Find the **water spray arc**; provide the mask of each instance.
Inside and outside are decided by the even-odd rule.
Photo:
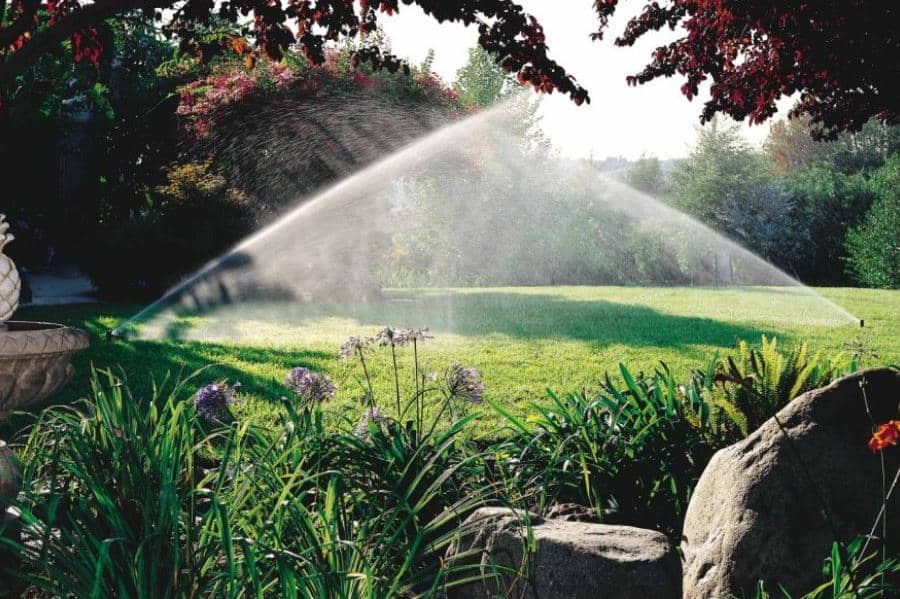
[[[376,314],[386,322],[400,324],[417,301],[438,302],[448,310],[445,326],[473,315],[453,311],[453,292],[445,288],[616,284],[717,285],[727,269],[728,284],[753,286],[754,293],[771,293],[774,301],[793,303],[802,316],[824,324],[842,325],[861,321],[739,244],[667,204],[602,173],[586,162],[563,160],[527,146],[527,134],[518,128],[514,104],[505,103],[434,131],[322,191],[212,261],[111,332],[111,336],[214,338],[242,340],[253,331],[245,322],[290,321],[344,317],[360,319],[364,313]],[[408,289],[403,298],[384,290]]]
[[[329,202],[346,206],[348,197],[356,198],[365,195],[372,179],[389,180],[408,174],[408,170],[440,153],[445,146],[475,134],[483,121],[488,120],[505,109],[503,104],[464,120],[444,127],[380,160],[332,186],[313,198],[300,201],[298,206],[270,225],[253,234],[224,254],[207,263],[195,273],[167,291],[163,295],[109,333],[112,337],[124,337],[130,325],[139,322],[174,300],[197,301],[188,293],[193,286],[203,284],[245,251],[253,249],[268,239],[284,231],[290,236],[292,227],[305,226],[304,220],[314,216],[322,205]]]

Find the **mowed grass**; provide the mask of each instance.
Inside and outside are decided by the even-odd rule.
[[[494,288],[388,293],[385,300],[317,308],[299,303],[293,307],[239,304],[205,315],[174,316],[166,312],[142,325],[144,331],[161,335],[163,340],[108,340],[104,334],[134,314],[140,307],[110,304],[22,308],[16,319],[54,321],[81,327],[92,333],[93,345],[75,359],[76,376],[69,388],[54,398],[54,402],[68,402],[87,393],[89,368],[122,370],[137,393],[145,393],[168,374],[178,377],[208,367],[196,380],[197,385],[220,379],[242,382],[242,403],[235,408],[240,417],[271,425],[280,415],[279,397],[289,394],[282,384],[285,373],[294,366],[305,366],[329,373],[340,390],[326,410],[330,418],[356,420],[361,412],[362,371],[356,361],[340,362],[337,349],[348,335],[369,335],[386,325],[431,327],[435,339],[419,349],[424,372],[440,377],[454,361],[477,367],[483,373],[487,398],[522,414],[530,403],[545,401],[547,388],[560,392],[595,389],[607,372],[617,378],[620,362],[634,372],[651,371],[664,362],[679,376],[707,365],[714,354],[725,355],[740,338],[756,344],[762,335],[775,338],[787,348],[806,341],[811,350],[828,355],[865,347],[864,366],[900,363],[900,291],[840,288],[818,289],[822,297],[801,288],[542,287],[538,288]],[[381,349],[368,357],[380,405],[390,409],[395,405],[389,351]],[[412,351],[402,348],[399,353],[405,396],[412,386]],[[487,408],[479,430],[490,432],[499,421]],[[867,323],[864,328],[821,298],[825,297]]]

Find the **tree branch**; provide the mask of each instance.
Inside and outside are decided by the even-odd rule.
[[[82,7],[54,25],[37,33],[20,49],[8,54],[7,59],[0,64],[0,88],[27,69],[30,63],[53,46],[61,43],[75,33],[119,14],[133,10],[152,8],[162,8],[171,3],[166,0],[129,0],[125,1],[113,0],[99,1]]]
[[[40,0],[29,0],[21,2],[22,8],[20,16],[14,21],[4,28],[0,29],[0,48],[7,47],[14,43],[27,31],[34,25],[34,19],[40,5]],[[1,22],[6,8],[6,1],[4,0],[0,17]]]

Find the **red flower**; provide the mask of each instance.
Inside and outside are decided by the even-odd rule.
[[[891,420],[886,423],[880,425],[873,434],[868,443],[869,450],[875,453],[881,452],[890,445],[896,446],[900,440],[900,420]]]
[[[372,82],[367,74],[362,72],[358,72],[353,74],[352,79],[353,84],[360,88],[365,89],[371,86]]]

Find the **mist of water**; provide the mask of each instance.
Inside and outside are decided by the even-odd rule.
[[[233,342],[247,341],[282,324],[327,328],[342,320],[365,325],[431,326],[451,332],[478,318],[476,301],[458,301],[477,288],[496,300],[540,287],[553,288],[566,285],[615,285],[736,287],[751,293],[764,293],[798,319],[825,325],[849,324],[855,317],[732,240],[666,204],[598,171],[589,162],[560,159],[537,143],[521,123],[521,104],[507,103],[430,132],[312,197],[302,198],[291,211],[203,267],[116,330],[142,338],[226,339]],[[291,149],[269,148],[278,155],[277,177],[290,173]],[[765,322],[772,314],[745,314],[747,318]],[[266,168],[258,168],[255,176],[267,177]]]

